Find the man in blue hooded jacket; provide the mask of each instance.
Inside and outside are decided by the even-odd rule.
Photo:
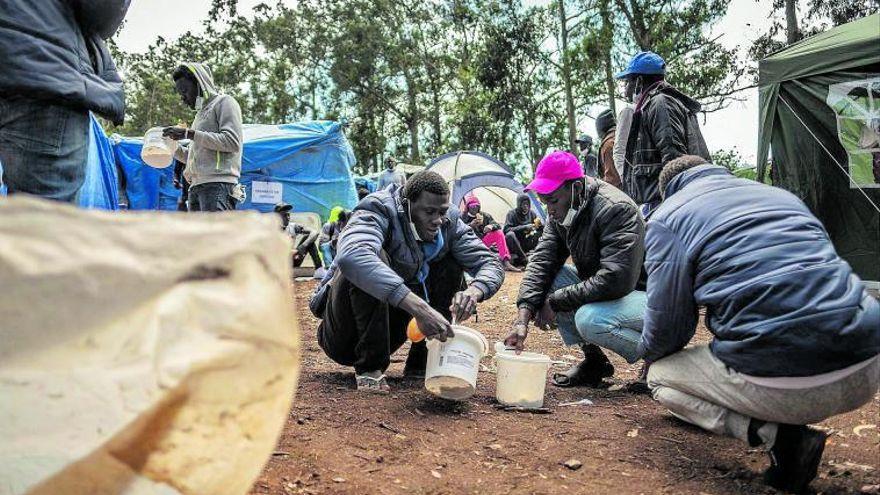
[[[74,202],[85,178],[89,127],[89,111],[93,111],[118,125],[122,124],[124,113],[124,95],[122,82],[104,42],[117,31],[126,13],[131,0],[0,0],[0,59],[3,65],[0,75],[0,160],[3,170],[2,180],[10,193],[27,193],[61,201]]]
[[[815,476],[824,447],[825,434],[805,426],[857,408],[871,400],[880,382],[880,307],[848,265],[837,254],[823,226],[794,194],[753,181],[739,178],[697,156],[686,155],[669,162],[658,177],[663,199],[646,226],[647,309],[638,352],[649,364],[648,381],[655,398],[679,418],[717,434],[732,436],[769,450],[771,463],[764,480],[777,488],[801,493]],[[684,348],[695,333],[699,305],[706,308],[705,324],[714,337],[712,344]]]

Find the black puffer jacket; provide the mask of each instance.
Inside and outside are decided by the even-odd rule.
[[[701,104],[665,82],[661,82],[638,99],[627,146],[623,183],[623,190],[638,204],[659,202],[661,198],[658,184],[659,174],[665,164],[678,157],[686,154],[697,155],[710,161],[710,155],[704,139],[699,128],[697,114],[701,109]]]
[[[618,299],[628,294],[635,288],[644,258],[645,224],[634,202],[618,189],[600,180],[588,179],[586,198],[569,229],[552,220],[547,225],[533,253],[520,288],[517,306],[536,312],[547,299],[554,311],[572,311],[587,303]],[[569,256],[571,256],[582,282],[558,290],[548,296],[552,283]]]
[[[124,121],[124,95],[122,81],[104,41],[112,36],[120,25],[128,9],[131,0],[0,0],[0,59],[4,65],[0,73],[0,97],[19,96],[35,99],[42,99],[84,110],[91,110],[119,125]]]

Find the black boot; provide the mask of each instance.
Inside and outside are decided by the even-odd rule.
[[[804,493],[812,480],[816,477],[818,468],[825,446],[826,434],[803,425],[791,425],[779,424],[775,441],[769,452],[771,466],[764,472],[764,482],[777,489],[796,493]]]
[[[404,376],[414,378],[424,378],[425,374],[428,353],[425,339],[420,342],[412,342],[405,365],[404,370]]]
[[[600,386],[605,378],[613,376],[614,371],[614,367],[598,346],[591,344],[586,344],[582,346],[585,358],[582,362],[575,365],[565,372],[555,373],[551,379],[551,383],[556,386],[565,388],[570,387],[583,386],[596,388]]]

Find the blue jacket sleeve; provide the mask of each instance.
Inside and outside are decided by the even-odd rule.
[[[338,240],[337,256],[334,260],[343,276],[357,287],[381,301],[396,306],[411,292],[401,277],[396,273],[381,259],[380,254],[389,225],[387,218],[374,212],[366,210],[360,210],[355,212]]]
[[[647,254],[645,264],[648,276],[647,287],[647,304],[642,335],[637,352],[644,359],[652,362],[683,349],[694,335],[698,318],[697,307],[693,294],[694,278],[693,267],[681,242],[669,228],[657,221],[650,221],[647,226],[646,243]]]

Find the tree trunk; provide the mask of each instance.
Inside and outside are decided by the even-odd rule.
[[[568,142],[569,148],[572,153],[577,153],[576,146],[577,133],[575,112],[572,89],[571,74],[568,58],[568,39],[567,24],[564,0],[557,0],[560,27],[561,69],[560,71],[564,86],[565,102],[568,127]]]
[[[419,136],[419,121],[417,95],[414,81],[409,71],[404,71],[407,88],[407,111],[406,124],[409,131],[410,139],[410,163],[416,165],[420,165]]]
[[[785,0],[786,27],[787,39],[788,44],[792,44],[796,42],[801,38],[798,26],[797,15],[797,0]]]
[[[613,75],[611,53],[612,48],[614,44],[614,37],[613,24],[611,18],[608,0],[603,0],[600,5],[600,10],[602,21],[602,43],[604,44],[603,57],[603,63],[605,71],[605,81],[609,107],[614,115],[617,116],[616,105],[616,84]],[[599,140],[603,137],[599,135]]]

